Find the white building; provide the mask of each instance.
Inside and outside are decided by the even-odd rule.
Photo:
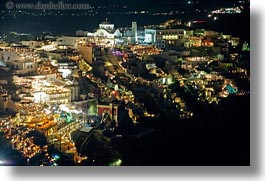
[[[19,75],[23,75],[27,74],[32,75],[36,74],[37,67],[37,63],[36,62],[28,61],[22,61],[16,60],[11,62],[11,68],[14,69],[15,73],[15,74]]]
[[[137,22],[132,22],[132,34],[134,38],[133,37],[134,42],[138,42],[138,33]]]
[[[41,48],[45,51],[53,51],[57,49],[58,48],[58,44],[57,43],[53,43],[53,44],[41,46],[43,47]]]
[[[78,37],[65,37],[65,36],[58,39],[57,40],[58,45],[63,45],[70,46],[76,49],[78,45],[82,45],[94,43],[105,47],[112,47],[116,44],[122,43],[123,42],[122,38],[121,40],[122,34],[119,29],[115,29],[114,24],[111,23],[107,21],[107,18],[106,20],[99,24],[98,29],[94,32],[90,32],[82,30],[77,30],[76,32],[76,36]]]
[[[9,62],[15,60],[25,60],[25,56],[24,58],[20,53],[13,51],[7,51],[3,50],[5,51],[0,51],[0,60],[4,61],[5,62]]]
[[[77,49],[77,46],[80,44],[87,44],[92,42],[94,40],[90,37],[73,37],[67,36],[64,36],[57,38],[56,42],[58,45],[59,46],[69,46],[69,47]]]
[[[145,29],[145,38],[144,43],[148,43],[155,44],[156,42],[156,30],[154,29]]]
[[[84,37],[88,35],[88,31],[81,30],[77,30],[76,32],[76,36],[79,37]]]
[[[17,111],[17,107],[15,103],[15,101],[14,103],[11,99],[11,95],[9,94],[8,93],[6,90],[2,89],[1,85],[0,87],[0,110],[3,111],[9,110],[17,112],[15,111]]]
[[[122,34],[119,29],[115,29],[113,24],[109,23],[107,20],[98,25],[100,26],[99,27],[95,33],[90,33],[90,36],[92,36],[96,39],[97,43],[96,41],[97,44],[109,47],[112,47],[119,42],[119,40],[122,36]]]
[[[157,48],[171,48],[184,46],[184,42],[186,41],[188,36],[191,34],[193,34],[193,32],[189,31],[186,31],[186,30],[182,28],[168,29],[162,29],[158,28],[160,29],[145,29],[145,38],[144,43],[151,44],[155,45]]]
[[[40,46],[43,44],[39,41],[23,41],[20,43],[24,46],[28,46],[30,48],[35,48]]]

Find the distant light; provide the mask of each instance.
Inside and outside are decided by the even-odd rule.
[[[110,164],[110,166],[121,166],[122,162],[121,158],[120,160],[119,158],[118,160]],[[94,163],[94,160],[93,161]]]
[[[192,4],[192,1],[189,1],[186,3],[191,4]]]
[[[56,160],[60,159],[60,156],[58,155],[54,155],[54,159]]]
[[[5,161],[4,160],[0,160],[0,165],[6,164],[5,163]]]
[[[216,21],[218,19],[215,15],[214,20]]]

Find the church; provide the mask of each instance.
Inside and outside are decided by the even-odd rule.
[[[120,28],[115,29],[114,24],[110,23],[106,17],[106,20],[100,23],[98,27],[94,33],[86,31],[80,30],[76,31],[76,36],[79,37],[87,37],[91,40],[98,45],[101,45],[105,47],[113,47],[114,45],[118,45],[131,43],[135,43],[137,40],[137,24],[136,22],[132,22],[132,27],[130,28]]]
[[[122,34],[119,29],[115,29],[114,26],[114,24],[110,23],[106,17],[106,20],[99,24],[99,26],[97,30],[93,33],[85,31],[80,30],[76,31],[76,36],[85,36],[93,38],[96,44],[101,45],[108,47],[112,47],[117,44],[122,43]]]

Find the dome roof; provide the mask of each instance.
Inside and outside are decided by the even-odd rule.
[[[111,24],[108,20],[108,18],[105,18],[107,19],[100,24]]]
[[[110,24],[110,22],[104,21],[100,24]]]

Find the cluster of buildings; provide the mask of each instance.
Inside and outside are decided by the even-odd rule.
[[[66,154],[72,155],[74,160],[80,161],[85,158],[79,154],[71,135],[74,131],[88,130],[89,133],[103,124],[104,129],[112,130],[120,125],[120,113],[126,113],[133,123],[146,118],[158,118],[160,113],[147,112],[148,108],[157,107],[163,112],[172,115],[179,119],[188,119],[193,117],[193,113],[182,93],[188,94],[197,101],[203,102],[207,104],[218,103],[229,95],[242,93],[241,88],[237,86],[239,80],[249,81],[249,70],[240,67],[240,53],[249,51],[249,47],[246,43],[242,45],[239,38],[209,30],[201,29],[194,29],[181,25],[180,21],[171,20],[161,25],[138,28],[137,23],[133,21],[130,28],[117,28],[106,20],[100,24],[97,30],[93,33],[86,31],[78,30],[75,37],[56,37],[48,36],[44,39],[38,40],[23,41],[19,44],[0,44],[0,71],[11,72],[8,78],[0,78],[0,107],[2,111],[10,110],[18,114],[9,121],[16,127],[25,127],[36,130],[46,137],[48,144],[53,144],[55,148]],[[15,140],[26,140],[27,144],[32,145],[32,140],[10,135]],[[14,148],[21,151],[21,145],[14,141]],[[31,158],[33,153],[26,152],[27,158]],[[32,149],[38,151],[42,149],[33,145]],[[13,87],[11,90],[8,86],[10,80]],[[173,88],[176,82],[180,87]],[[149,105],[150,100],[155,105]]]

